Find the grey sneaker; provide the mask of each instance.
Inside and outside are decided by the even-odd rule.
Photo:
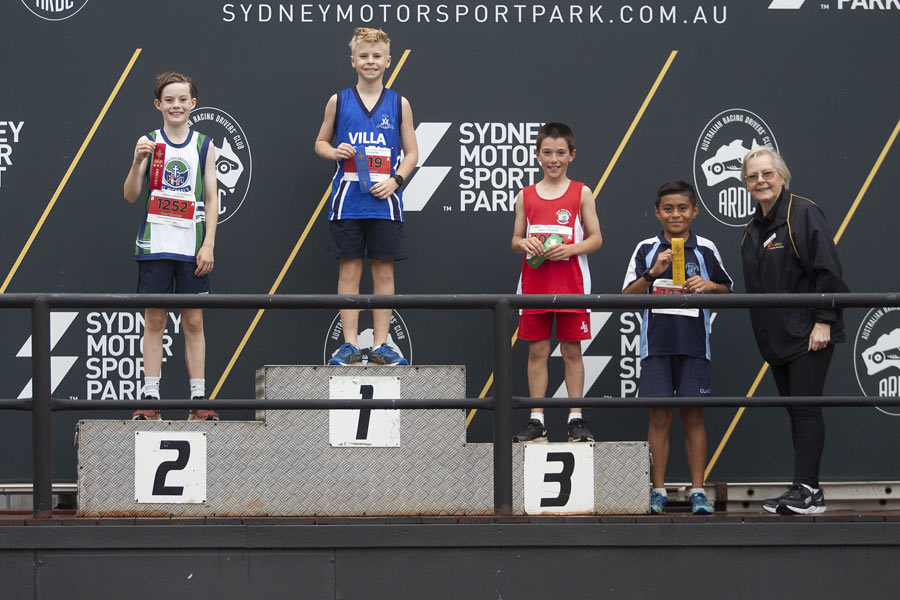
[[[586,420],[582,418],[577,418],[568,422],[568,442],[594,442],[595,440],[589,428]]]
[[[524,430],[517,434],[513,438],[513,442],[519,442],[523,443],[532,442],[547,442],[547,432],[545,426],[539,421],[535,419],[530,419],[527,423]]]

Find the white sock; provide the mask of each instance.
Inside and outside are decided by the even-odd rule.
[[[205,379],[190,379],[191,398],[196,398],[205,397]]]
[[[667,497],[667,493],[666,488],[653,488],[652,491],[661,495],[664,497]]]
[[[544,415],[545,414],[541,413],[532,412],[530,415],[530,419],[539,421],[543,426],[545,422],[544,419]]]
[[[160,394],[159,390],[160,386],[160,376],[155,377],[145,376],[145,382],[143,390],[143,395],[146,397],[160,398]]]
[[[582,413],[578,412],[571,412],[573,413],[569,413],[568,419],[568,423],[575,419],[583,419],[583,417]]]
[[[802,485],[810,492],[814,494],[819,492],[819,488],[814,488],[806,484],[800,484]]]
[[[701,493],[705,495],[705,491],[704,488],[690,488],[689,496],[690,495],[696,493]]]

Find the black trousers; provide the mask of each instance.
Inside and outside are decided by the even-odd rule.
[[[794,471],[793,482],[806,484],[815,488],[819,488],[819,477],[820,461],[824,446],[825,434],[824,420],[821,407],[805,406],[788,406],[794,450]],[[834,349],[832,344],[822,350],[806,353],[787,365],[772,366],[772,372],[780,396],[822,396],[825,379]]]

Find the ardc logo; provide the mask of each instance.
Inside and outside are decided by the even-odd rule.
[[[67,19],[78,13],[88,2],[88,0],[21,0],[24,6],[35,15],[43,19],[51,21],[59,21]]]
[[[388,332],[387,343],[394,347],[401,356],[407,359],[408,363],[413,365],[412,346],[409,331],[398,311],[392,311]],[[344,342],[340,316],[338,312],[331,324],[325,342],[323,357],[323,364],[327,364]],[[372,313],[368,311],[360,312],[358,341],[360,349],[373,348],[374,334],[372,322]]]
[[[856,378],[862,393],[868,396],[900,396],[900,308],[894,307],[872,308],[866,315],[859,326],[854,345],[854,367]],[[883,413],[900,417],[900,412],[895,408],[888,410],[877,408]]]
[[[220,109],[213,107],[206,107],[193,110],[188,121],[188,125],[199,132],[207,135],[216,149],[216,167],[218,187],[219,213],[219,223],[225,222],[239,210],[248,193],[252,174],[252,158],[248,140],[242,128],[232,116]]]
[[[770,129],[760,117],[745,109],[735,108],[720,112],[706,124],[698,140],[694,155],[694,182],[697,193],[706,210],[718,221],[729,226],[743,226],[754,212],[755,206],[741,179],[741,169],[744,156],[750,151],[761,146],[766,146],[778,151],[778,146]]]

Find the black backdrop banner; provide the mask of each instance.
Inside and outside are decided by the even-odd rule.
[[[199,102],[191,124],[212,138],[219,152],[220,214],[213,293],[333,293],[338,265],[325,254],[327,208],[322,203],[333,166],[314,155],[313,144],[328,96],[356,82],[346,45],[355,26],[383,27],[392,37],[392,86],[411,101],[420,151],[419,164],[406,185],[406,231],[412,257],[396,266],[398,293],[506,293],[515,291],[521,257],[509,251],[515,193],[540,176],[532,145],[541,122],[563,120],[575,130],[578,154],[568,173],[594,190],[605,244],[589,258],[596,293],[617,293],[636,242],[659,231],[652,207],[656,186],[679,177],[695,182],[703,205],[693,230],[715,241],[740,292],[740,229],[753,207],[732,166],[754,144],[776,147],[793,171],[793,190],[818,202],[835,230],[848,284],[856,292],[896,290],[897,222],[898,126],[900,11],[895,3],[870,0],[763,0],[715,2],[503,3],[446,2],[112,2],[108,0],[9,0],[0,6],[0,62],[4,83],[0,97],[0,279],[3,292],[132,292],[137,280],[132,250],[141,208],[123,202],[122,187],[137,138],[162,122],[152,103],[154,75],[172,69],[190,74],[199,84]],[[222,398],[252,397],[255,368],[268,364],[321,364],[339,337],[335,311],[291,311],[207,311],[207,390]],[[140,390],[142,316],[134,311],[86,310],[53,313],[53,395],[78,398],[131,398]],[[706,410],[711,455],[721,445],[709,481],[777,481],[789,479],[793,467],[788,420],[780,409],[752,409],[736,420],[734,409]],[[414,364],[465,364],[469,397],[483,393],[491,374],[490,317],[486,312],[395,311],[390,334]],[[829,409],[822,473],[825,480],[899,479],[898,410]],[[900,359],[871,365],[870,352],[898,347],[900,310],[846,310],[848,340],[835,353],[825,393],[898,395]],[[593,313],[593,338],[584,350],[588,396],[634,396],[637,383],[639,316],[630,310]],[[775,395],[770,374],[755,383],[763,363],[753,341],[746,311],[717,312],[713,328],[713,390],[716,395]],[[30,396],[30,333],[26,311],[0,310],[0,397]],[[29,415],[8,411],[0,415],[1,481],[29,481]],[[645,410],[587,410],[597,440],[647,439]],[[179,316],[172,312],[165,343],[162,391],[168,397],[188,396]],[[54,418],[54,481],[75,480],[74,423],[97,414],[58,413]],[[526,395],[526,343],[514,344],[514,394]],[[468,427],[470,441],[490,440],[490,413],[478,412]],[[551,356],[549,395],[564,395],[562,358]],[[682,451],[672,452],[669,480],[688,479]],[[564,411],[550,411],[551,440],[564,433]]]

